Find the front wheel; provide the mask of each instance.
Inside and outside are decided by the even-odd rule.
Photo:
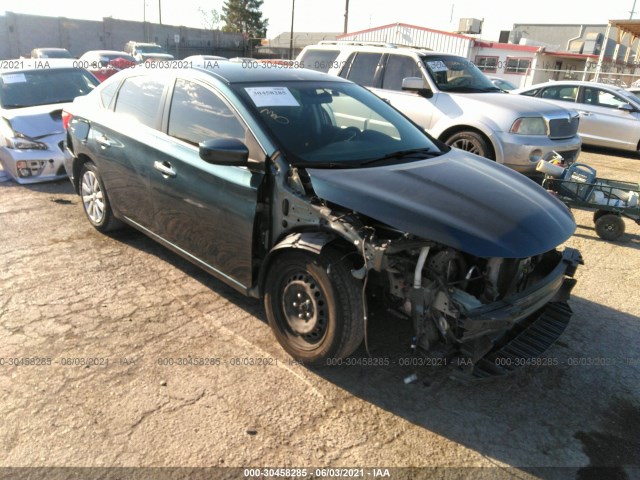
[[[486,140],[478,133],[471,131],[462,131],[454,134],[445,140],[445,143],[450,146],[456,148],[481,156],[491,159],[493,159],[493,153]]]
[[[292,357],[306,365],[315,367],[329,364],[331,359],[341,359],[351,354],[362,342],[364,335],[364,317],[362,299],[362,284],[351,275],[350,270],[337,252],[326,250],[320,256],[304,251],[291,251],[283,253],[276,257],[267,275],[264,300],[268,321],[279,343]]]
[[[619,239],[625,233],[625,224],[623,219],[621,216],[614,214],[606,214],[599,217],[596,222],[595,225],[596,232],[600,238],[610,241]]]

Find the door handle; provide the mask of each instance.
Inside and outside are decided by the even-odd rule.
[[[587,111],[579,110],[578,109],[579,114],[583,116],[591,116],[594,114],[592,113]]]
[[[96,137],[96,143],[105,148],[111,147],[113,145],[109,138],[107,137],[103,134],[102,134]]]
[[[178,174],[172,169],[170,162],[163,162],[155,161],[153,165],[155,169],[159,171],[165,176],[170,177],[174,177]]]

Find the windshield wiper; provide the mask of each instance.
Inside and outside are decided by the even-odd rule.
[[[411,149],[394,152],[385,155],[381,157],[369,160],[364,161],[359,163],[359,166],[364,166],[382,162],[389,160],[396,159],[402,159],[414,155],[418,155],[423,158],[429,158],[441,155],[444,153],[438,150],[433,150],[429,148],[417,148],[415,149]]]

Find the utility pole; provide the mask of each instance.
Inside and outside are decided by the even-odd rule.
[[[143,39],[146,43],[147,39],[147,35],[146,16],[146,0],[143,0]]]
[[[344,29],[343,33],[345,33],[345,35],[348,31],[348,25],[349,5],[349,0],[346,0],[344,18]]]
[[[296,0],[292,0],[292,8],[291,21],[290,36],[289,55],[289,59],[293,61],[293,45],[294,23],[295,1]]]
[[[159,24],[162,25],[162,13],[161,0],[158,0],[159,18]]]
[[[634,0],[633,4],[632,9],[630,12],[630,16],[629,18],[630,20],[633,19],[633,16],[635,12],[636,0]]]

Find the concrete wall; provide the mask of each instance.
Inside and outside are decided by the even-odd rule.
[[[68,49],[74,56],[78,57],[88,50],[105,49],[122,50],[126,42],[132,40],[157,42],[178,58],[196,54],[210,54],[231,57],[244,55],[246,48],[242,34],[167,25],[120,20],[108,17],[100,21],[92,21],[21,14],[6,12],[6,16],[0,16],[0,58],[7,59],[28,56],[33,48],[42,47],[59,47]],[[180,42],[175,44],[175,34],[180,35]]]

